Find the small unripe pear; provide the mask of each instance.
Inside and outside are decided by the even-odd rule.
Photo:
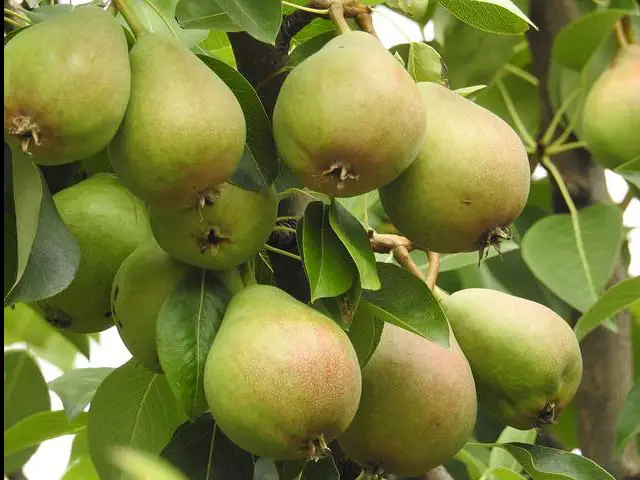
[[[190,267],[174,259],[164,252],[152,237],[147,241],[136,248],[122,263],[114,279],[111,297],[112,317],[122,341],[133,356],[148,369],[155,372],[162,372],[158,357],[156,338],[157,319],[163,303],[189,271]]]
[[[442,304],[458,341],[471,366],[476,382],[480,411],[488,413],[506,425],[525,430],[551,423],[573,398],[581,381],[582,371],[582,359],[579,344],[573,331],[567,322],[546,306],[501,292],[487,289],[467,289],[456,292],[443,300]]]
[[[584,105],[583,116],[583,134],[582,138],[597,161],[607,168],[615,168],[622,164],[640,157],[640,97],[640,45],[631,44],[620,51],[613,63],[598,79],[591,88]]]
[[[150,206],[150,222],[153,233],[158,243],[168,254],[189,265],[214,270],[225,270],[237,266],[246,261],[263,247],[275,224],[277,213],[277,197],[273,186],[260,191],[248,191],[226,182],[210,191],[208,196],[201,205],[182,210],[173,210]]]

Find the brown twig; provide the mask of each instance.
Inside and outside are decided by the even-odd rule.
[[[397,262],[418,278],[426,283],[430,290],[433,290],[439,273],[440,255],[434,252],[425,251],[429,260],[429,266],[428,273],[425,275],[417,266],[410,255],[413,250],[422,250],[415,245],[407,238],[399,235],[391,234],[380,234],[370,229],[368,233],[371,248],[376,253],[391,253]]]
[[[630,204],[634,197],[633,192],[629,189],[620,203],[619,206],[623,213],[624,213]]]
[[[340,3],[332,3],[329,8],[329,16],[340,32],[341,33],[348,33],[351,29],[345,18],[344,6]]]
[[[363,12],[365,13],[360,13],[356,15],[356,21],[361,29],[377,38],[378,38],[373,23],[372,16],[370,12]]]
[[[433,291],[437,281],[439,275],[440,267],[440,254],[432,251],[427,251],[427,257],[429,261],[429,265],[427,275],[427,284],[429,288]]]

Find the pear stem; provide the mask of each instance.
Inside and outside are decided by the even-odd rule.
[[[585,148],[585,143],[580,141],[573,142],[562,144],[554,144],[545,150],[545,154],[551,156],[557,155],[575,149],[581,148]]]
[[[234,295],[245,288],[244,278],[238,268],[231,268],[233,269],[218,271],[213,271],[214,276],[218,278]],[[203,275],[210,271],[203,269]]]
[[[12,10],[8,8],[4,8],[4,13],[14,17],[23,21],[30,25],[31,23],[30,19],[27,17],[18,12]]]
[[[429,265],[428,269],[426,282],[429,288],[433,291],[436,285],[437,280],[439,275],[440,267],[440,254],[432,251],[427,251],[427,256],[429,261]]]
[[[276,222],[276,223],[280,221],[297,220],[301,219],[300,218],[300,216],[292,215],[290,216],[281,216],[277,217]]]
[[[24,25],[19,23],[12,19],[5,16],[4,18],[4,22],[14,26],[18,28],[20,28],[24,27]]]
[[[343,34],[351,31],[351,29],[347,22],[345,18],[344,11],[344,6],[340,3],[332,3],[329,8],[329,15],[331,19],[337,27],[341,34]]]
[[[622,212],[625,212],[626,210],[629,206],[634,197],[633,191],[629,188],[623,199],[620,203],[619,205]]]
[[[450,294],[436,285],[433,290],[434,296],[441,302],[445,299],[450,296]]]
[[[304,6],[288,2],[288,1],[283,0],[280,2],[284,5],[288,6],[310,13],[312,13],[320,15],[326,15],[329,13],[329,9],[317,9]]]
[[[302,261],[301,257],[292,253],[286,251],[272,246],[265,243],[264,248],[265,250],[295,259],[299,261]]]
[[[618,20],[615,24],[615,36],[618,43],[621,48],[623,48],[627,47],[629,43],[625,34],[623,26],[622,20]]]
[[[570,95],[566,97],[561,105],[554,115],[548,127],[544,133],[541,140],[541,144],[545,146],[549,145],[551,142],[554,134],[559,125],[562,120],[565,113],[573,101],[578,98],[583,89],[577,88]],[[563,138],[562,143],[567,138],[561,137],[559,138]],[[565,132],[570,131],[568,126]],[[577,116],[572,117],[576,118]]]
[[[280,231],[287,232],[295,234],[297,233],[297,230],[293,228],[284,226],[276,226],[271,230],[276,231]]]
[[[515,75],[533,86],[539,86],[539,80],[535,76],[524,70],[512,64],[508,63],[503,67],[505,71]]]
[[[356,20],[361,29],[366,32],[372,35],[376,38],[378,38],[373,24],[372,15],[369,11],[365,13],[361,13],[356,15]]]
[[[594,284],[586,254],[582,237],[582,233],[578,215],[578,211],[572,199],[567,186],[559,170],[548,155],[543,155],[541,162],[553,178],[569,210],[574,232],[575,239],[580,260],[583,267],[587,274],[587,282],[590,292],[597,297],[597,290]]]
[[[501,80],[497,79],[496,84],[511,116],[518,132],[527,147],[535,146],[536,142],[528,131],[511,98],[509,93]]]
[[[126,0],[113,0],[113,3],[117,9],[121,14],[131,29],[133,33],[136,38],[148,32],[135,13],[129,6]]]
[[[422,281],[426,283],[429,289],[433,291],[439,274],[440,262],[440,254],[429,251],[425,251],[429,260],[429,267],[426,275],[416,264],[410,255],[411,251],[420,249],[405,237],[393,234],[379,234],[371,229],[368,232],[371,249],[376,253],[390,253],[397,262]]]
[[[242,281],[245,287],[257,284],[257,281],[255,275],[255,267],[254,265],[255,259],[251,259],[251,260],[240,265],[238,268],[241,278],[242,276]]]

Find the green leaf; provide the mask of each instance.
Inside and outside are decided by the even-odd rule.
[[[334,29],[317,35],[309,39],[300,45],[296,46],[288,57],[287,62],[287,67],[294,67],[310,56],[317,52],[329,41],[336,36],[337,33]]]
[[[224,62],[235,69],[236,65],[235,57],[230,43],[227,34],[211,30],[206,39],[201,42],[201,46],[218,59]]]
[[[13,149],[11,153],[13,180],[12,186],[13,194],[13,203],[15,207],[17,240],[17,270],[13,288],[18,284],[25,272],[31,251],[34,244],[39,222],[43,193],[43,183],[38,169],[26,154]]]
[[[378,290],[381,286],[376,267],[375,257],[369,243],[369,239],[367,233],[359,222],[347,209],[337,202],[332,201],[329,211],[329,221],[331,227],[348,251],[356,266],[360,277],[360,281],[363,289],[372,290]]]
[[[516,459],[507,451],[499,447],[494,447],[491,451],[489,463],[488,467],[494,469],[500,467],[504,467],[515,472],[520,472],[522,469]],[[530,444],[535,443],[537,435],[537,430],[533,429],[529,430],[520,430],[507,426],[501,433],[497,441],[498,443],[521,442]]]
[[[505,94],[512,103],[518,113],[523,128],[528,132],[530,137],[536,138],[540,129],[539,112],[539,87],[517,75],[503,75],[500,80],[492,83],[489,87],[478,94],[476,98],[476,103],[488,109],[506,121],[514,130],[519,131],[518,126],[507,105]]]
[[[503,68],[509,61],[513,54],[514,49],[520,40],[517,36],[494,35],[474,28],[464,23],[458,21],[444,9],[440,8],[435,11],[436,39],[441,46],[439,51],[446,66],[449,79],[449,88],[456,89],[472,85],[485,84],[490,85]],[[490,55],[478,55],[478,52],[490,52]]]
[[[153,454],[159,453],[169,440],[177,427],[184,421],[185,417],[177,403],[164,376],[150,372],[138,364],[133,359],[111,373],[99,386],[91,403],[87,433],[91,457],[100,477],[117,480],[126,478],[110,463],[108,456],[114,446],[130,447]]]
[[[361,369],[366,365],[374,352],[380,337],[382,327],[384,322],[376,318],[373,314],[370,306],[366,300],[362,300],[359,304],[354,316],[351,327],[348,332],[348,335],[356,352]]]
[[[323,202],[313,201],[307,207],[299,231],[301,231],[297,238],[302,240],[300,246],[304,264],[304,268],[309,281],[312,301],[325,297],[335,297],[347,291],[351,286],[356,276],[356,268],[348,251],[330,224],[330,210]]]
[[[620,166],[615,169],[615,172],[622,176],[629,182],[639,188],[640,188],[640,158],[635,158],[635,159]]]
[[[71,461],[61,480],[100,480],[97,472],[88,454],[77,458]]]
[[[4,215],[4,279],[3,298],[6,298],[8,294],[15,284],[17,276],[18,250],[17,229],[12,180],[12,159],[11,150],[6,142],[4,144],[4,179],[3,183]]]
[[[301,476],[305,466],[306,466],[306,460],[296,460],[290,461],[278,462],[280,473],[280,480],[301,480]]]
[[[38,7],[32,10],[26,10],[22,11],[31,21],[34,24],[41,23],[57,15],[69,13],[73,8],[73,6],[69,4],[62,4],[48,5],[38,5]]]
[[[409,49],[407,70],[412,77],[416,82],[435,82],[442,83],[444,75],[444,70],[441,57],[435,49],[425,43],[421,43],[411,42]]]
[[[15,306],[4,308],[4,344],[9,345],[21,342],[25,342],[34,353],[53,364],[65,372],[73,367],[78,352],[77,347],[63,332],[49,324],[42,316],[26,304],[16,304]]]
[[[454,90],[457,94],[463,97],[470,97],[477,92],[485,90],[488,86],[486,85],[476,85],[472,86],[459,88]]]
[[[64,411],[45,411],[35,413],[17,422],[4,432],[4,458],[30,447],[38,446],[44,441],[64,435],[74,434],[86,428],[87,420],[87,414],[83,412],[73,420],[68,419]]]
[[[440,272],[455,270],[471,265],[478,265],[478,252],[467,252],[463,253],[441,255]],[[510,241],[504,241],[499,248],[502,255],[520,248],[517,243]],[[493,249],[491,249],[483,262],[496,258],[496,261],[500,261],[500,254]],[[428,263],[424,258],[421,262],[416,262],[419,269],[426,273],[428,269]]]
[[[259,458],[255,463],[253,476],[253,480],[280,480],[279,475],[276,464],[273,460],[266,458]]]
[[[236,446],[217,428],[211,414],[204,414],[192,422],[188,422],[179,427],[168,444],[162,451],[161,456],[183,471],[190,480],[247,480],[252,478],[253,472],[253,459],[252,455]]]
[[[464,464],[467,470],[470,480],[479,480],[487,469],[487,465],[469,451],[469,449],[465,447],[458,451],[455,455],[455,459],[460,462]]]
[[[269,44],[274,45],[282,20],[282,8],[280,0],[214,0],[229,16],[233,22],[239,26],[249,34],[258,40]]]
[[[529,26],[537,28],[517,6],[509,0],[440,0],[440,4],[448,10],[455,16],[462,21],[478,29],[493,33],[506,34],[519,34],[528,30]]]
[[[276,177],[278,172],[277,154],[270,123],[265,110],[256,92],[248,81],[238,72],[233,68],[221,61],[205,55],[197,55],[200,59],[220,77],[234,93],[242,108],[247,127],[247,138],[243,155],[239,165],[229,182],[249,190],[258,190],[268,187]]]
[[[640,380],[638,380],[633,387],[627,396],[624,405],[618,415],[616,430],[616,448],[617,452],[621,453],[625,446],[631,441],[640,435]]]
[[[527,473],[532,476],[533,480],[614,480],[614,477],[590,459],[564,451],[536,445],[532,445],[516,442],[500,445],[515,457]]]
[[[640,277],[634,277],[626,280],[615,285],[604,293],[605,294],[583,314],[577,322],[574,328],[578,340],[582,340],[585,336],[610,317],[627,307],[640,298]]]
[[[159,480],[188,480],[186,476],[168,462],[156,456],[129,448],[121,447],[115,447],[111,455],[112,462],[133,480],[146,480],[150,479]]]
[[[176,7],[175,15],[178,22],[184,29],[201,29],[215,31],[233,32],[242,31],[242,28],[234,23],[229,16],[216,1],[206,0],[179,0]]]
[[[612,273],[615,260],[621,246],[623,232],[622,215],[620,209],[615,205],[599,204],[580,210],[578,214],[579,231],[574,230],[571,215],[554,215],[543,218],[530,227],[522,240],[521,246],[523,259],[536,277],[560,298],[578,310],[585,311],[597,300]]]
[[[196,45],[207,36],[207,29],[184,31],[175,19],[175,14],[178,0],[142,0],[128,3],[130,7],[138,17],[145,28],[150,32],[158,33],[170,38],[177,38],[185,47],[190,48]]]
[[[611,34],[615,22],[630,12],[623,10],[608,9],[593,12],[580,16],[560,30],[554,41],[552,49],[552,58],[564,66],[577,71],[582,69],[606,36]]]
[[[523,476],[516,472],[510,469],[503,467],[497,467],[486,471],[482,476],[480,480],[527,480]]]
[[[189,273],[164,302],[159,313],[157,323],[157,343],[159,360],[168,383],[177,399],[188,416],[193,419],[208,409],[204,393],[204,367],[208,353],[221,322],[228,303],[232,294],[219,279],[206,270],[196,270]]]
[[[73,236],[60,217],[42,176],[38,174],[41,185],[41,190],[39,214],[37,230],[24,272],[20,280],[5,298],[5,305],[21,302],[31,302],[53,296],[68,287],[75,276],[80,262],[80,251],[77,243]],[[18,236],[18,248],[20,248],[20,236]],[[18,196],[15,197],[16,204],[18,204]]]
[[[300,45],[321,34],[329,32],[336,32],[336,25],[331,20],[323,18],[316,18],[295,35],[292,41],[293,45]]]
[[[63,404],[65,413],[68,419],[72,420],[82,413],[84,409],[91,401],[98,387],[101,383],[113,370],[112,368],[85,368],[83,369],[75,369],[68,372],[49,383],[49,388],[59,396]]]
[[[77,433],[74,438],[72,444],[71,452],[67,468],[61,480],[101,480],[90,457],[87,436],[86,428]]]
[[[4,356],[4,432],[24,418],[41,411],[46,411],[50,409],[50,398],[46,383],[38,366],[30,354],[25,351],[5,351]],[[31,448],[5,459],[4,464],[4,471],[8,473],[20,470],[38,448]]]
[[[317,461],[308,461],[306,464],[302,474],[301,480],[340,480],[340,474],[332,456],[328,455]]]
[[[425,283],[403,268],[392,264],[378,263],[378,271],[382,286],[380,290],[363,292],[363,298],[369,302],[373,315],[381,319],[446,347],[449,347],[449,326],[445,315],[439,303]]]

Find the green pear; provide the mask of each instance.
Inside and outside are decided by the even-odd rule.
[[[153,233],[158,243],[168,254],[185,263],[202,268],[217,270],[225,270],[239,265],[258,253],[268,238],[275,224],[277,213],[277,198],[273,186],[258,192],[245,190],[228,183],[217,186],[200,206],[181,210],[173,210],[150,206],[150,222]]]
[[[6,45],[4,51],[4,136],[11,145],[23,149],[37,163],[44,165],[59,165],[76,161],[93,155],[105,148],[116,132],[124,116],[129,98],[131,85],[127,43],[122,27],[109,13],[95,6],[81,6],[31,27],[21,32]]]
[[[348,197],[366,193],[387,184],[405,170],[417,156],[425,134],[425,110],[419,91],[412,78],[374,36],[360,31],[352,31],[332,39],[318,52],[306,59],[290,73],[284,82],[276,103],[273,120],[274,136],[279,153],[292,172],[309,188],[334,196]]]
[[[338,443],[348,457],[363,466],[402,476],[417,476],[451,459],[472,434],[476,421],[476,391],[471,369],[452,333],[450,337],[450,348],[446,348],[393,325],[385,324],[379,344],[362,373],[363,390],[359,408],[353,421],[345,433],[338,438]]]
[[[113,174],[99,173],[52,196],[58,212],[78,243],[81,254],[80,266],[72,283],[60,293],[37,303],[36,308],[41,311],[46,319],[55,326],[79,333],[99,332],[112,326],[110,295],[114,278],[121,264],[136,247],[152,236],[145,205],[125,188]]]
[[[399,231],[422,248],[435,252],[448,253],[482,250],[489,245],[497,245],[501,239],[511,237],[507,228],[522,211],[527,201],[530,183],[530,169],[526,151],[518,136],[508,124],[496,115],[436,83],[418,83],[429,117],[426,129],[426,138],[418,158],[401,176],[380,190],[380,199],[390,219]]]
[[[552,422],[573,398],[581,381],[582,371],[582,360],[579,344],[570,326],[553,311],[544,305],[497,291],[485,289],[465,289],[457,292],[443,300],[442,304],[458,341],[471,366],[476,381],[480,410],[489,414],[506,425],[525,430]]]
[[[207,358],[204,376],[204,387],[206,399],[217,424],[229,439],[252,454],[279,460],[303,458],[316,458],[326,449],[326,445],[345,431],[357,410],[361,392],[361,374],[356,353],[347,335],[334,321],[275,287],[264,285],[251,285],[232,298]]]
[[[615,168],[622,164],[640,157],[640,87],[640,45],[631,44],[620,51],[613,63],[597,80],[591,88],[584,105],[583,116],[583,140],[598,162],[607,168]]]
[[[196,205],[207,193],[209,188],[228,180],[238,164],[243,153],[246,137],[246,124],[239,102],[224,82],[191,52],[174,39],[153,33],[146,33],[139,37],[130,53],[132,82],[131,96],[124,120],[108,151],[114,171],[119,175],[124,185],[145,202],[165,208],[180,209]]]
[[[111,307],[114,323],[123,342],[132,355],[144,366],[154,372],[161,372],[156,343],[156,328],[157,318],[163,303],[189,271],[189,267],[166,254],[157,244],[154,239],[150,239],[136,248],[122,263],[114,279],[111,295]]]

